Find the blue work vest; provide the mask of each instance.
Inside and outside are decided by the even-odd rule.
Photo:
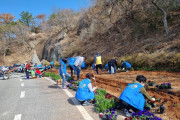
[[[81,66],[82,69],[86,67],[86,65],[84,61],[83,62]]]
[[[74,63],[76,60],[76,58],[71,58],[73,57],[69,58],[68,57],[68,61],[70,66],[74,65]]]
[[[54,65],[54,61],[51,61],[50,65]]]
[[[139,92],[140,90],[143,86],[139,83],[136,83],[128,85],[125,89],[121,94],[119,98],[120,99],[124,100],[126,102],[136,108],[142,111],[144,110],[145,99],[144,98],[143,94]]]
[[[42,67],[42,64],[38,65],[35,67]]]
[[[124,60],[123,65],[124,68],[127,67],[131,68],[131,64],[125,61]]]
[[[66,63],[64,63],[61,59],[59,69],[59,74],[66,73],[66,69],[67,67]],[[61,70],[62,65],[63,67]]]
[[[88,84],[92,82],[87,78],[85,79],[79,83],[79,86],[75,96],[75,98],[82,101],[87,100],[94,99],[95,95],[94,97],[94,92],[91,92],[88,87]]]

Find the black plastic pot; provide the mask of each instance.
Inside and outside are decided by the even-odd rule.
[[[156,107],[156,103],[151,103],[152,108]]]
[[[162,105],[160,105],[160,112],[162,115],[165,111],[165,107],[162,103]]]

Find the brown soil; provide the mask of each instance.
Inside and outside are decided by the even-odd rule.
[[[161,102],[157,102],[157,107],[150,111],[155,113],[155,114],[163,119],[170,120],[176,120],[180,119],[180,112],[179,114],[180,108],[180,75],[179,73],[167,72],[156,72],[138,71],[122,72],[118,72],[120,73],[110,75],[106,70],[106,72],[101,74],[102,75],[95,75],[96,78],[96,85],[103,88],[109,93],[117,97],[118,98],[119,97],[121,93],[127,85],[128,83],[132,83],[133,80],[135,80],[137,75],[142,75],[146,76],[147,80],[155,81],[158,85],[159,84],[166,82],[170,82],[172,86],[172,89],[168,90],[165,90],[155,91],[156,87],[150,87],[147,91],[149,95],[154,96],[155,96],[156,100],[157,98],[161,98]],[[156,114],[159,113],[154,110],[158,108],[158,106],[165,100],[163,99],[167,99],[168,101],[165,105],[166,109],[164,114]],[[88,72],[93,72],[90,70],[86,70],[82,72],[80,77],[81,79],[85,78],[85,74]],[[173,93],[172,95],[168,94],[168,91],[172,91]],[[58,74],[58,71],[56,70],[52,70],[50,71],[55,72]],[[93,81],[92,82],[94,86],[95,84],[95,82]],[[177,106],[174,106],[174,104],[177,104]],[[68,71],[69,73],[71,72],[69,71]]]

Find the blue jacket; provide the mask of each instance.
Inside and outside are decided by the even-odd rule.
[[[83,62],[81,66],[82,69],[85,69],[86,67],[86,65],[84,61]]]
[[[48,64],[47,68],[50,69],[50,66]]]
[[[54,61],[51,61],[50,65],[54,65]]]
[[[35,67],[42,67],[42,64],[38,65]]]
[[[107,63],[104,68],[105,69],[109,69],[109,67]]]
[[[143,94],[139,92],[140,90],[143,86],[139,83],[135,83],[133,84],[129,84],[121,94],[119,98],[120,99],[121,99],[134,107],[142,111],[144,110],[144,108],[145,100]]]
[[[94,92],[91,92],[88,87],[88,84],[92,82],[87,78],[85,79],[79,83],[79,86],[75,96],[75,98],[82,101],[87,100],[94,99],[95,95],[94,97]]]
[[[127,67],[131,68],[131,64],[125,61],[123,63],[123,68]]]
[[[66,63],[64,63],[61,59],[59,69],[59,74],[62,74],[68,72],[66,70],[67,66]]]
[[[76,58],[70,57],[72,58],[68,58],[68,61],[70,66],[74,65],[74,63],[76,60]]]

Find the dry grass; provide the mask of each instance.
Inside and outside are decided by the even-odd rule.
[[[147,68],[151,68],[168,69],[180,69],[180,53],[173,53],[159,52],[155,52],[157,53],[147,54],[143,53],[135,54],[131,56],[127,56],[120,58],[123,59],[131,63],[134,68],[138,68],[137,67],[141,68],[145,67]]]

